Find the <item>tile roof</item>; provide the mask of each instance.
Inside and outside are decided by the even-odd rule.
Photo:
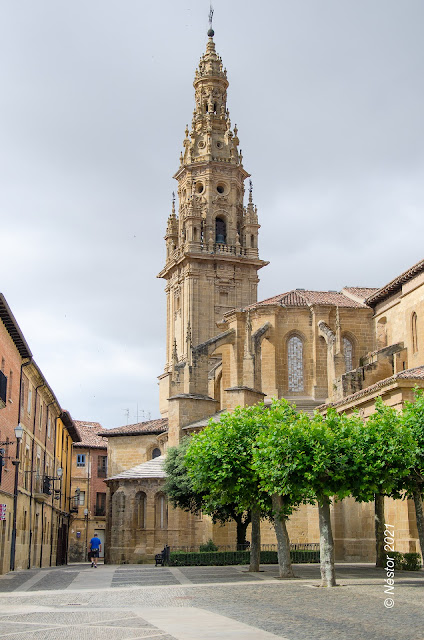
[[[265,306],[276,305],[287,307],[293,306],[298,307],[304,307],[312,305],[327,305],[350,308],[367,308],[366,304],[358,300],[353,299],[340,292],[332,291],[316,291],[296,289],[267,299],[251,305],[244,309],[252,309]]]
[[[367,298],[367,304],[375,304],[396,292],[401,290],[403,284],[410,280],[417,275],[424,272],[424,259],[423,259],[382,287],[372,294]]]
[[[157,419],[110,429],[104,429],[100,432],[102,436],[106,438],[116,436],[129,435],[156,434],[162,433],[168,430],[168,418],[160,418]]]
[[[93,422],[74,420],[74,424],[81,439],[81,441],[73,444],[77,447],[99,448],[106,449],[107,447],[107,440],[97,434],[102,430],[101,424],[97,422]]]
[[[350,293],[359,298],[360,298],[364,301],[370,296],[374,294],[374,293],[378,291],[378,288],[374,287],[344,287],[343,292],[345,291]]]
[[[166,474],[163,468],[163,464],[166,457],[162,455],[147,462],[140,464],[107,479],[107,480],[128,479],[158,478],[165,478]]]
[[[420,366],[402,371],[387,378],[381,380],[363,389],[345,397],[337,402],[324,404],[317,408],[321,410],[328,407],[335,407],[340,406],[346,403],[353,402],[363,397],[395,382],[398,380],[417,380],[424,381],[424,366]]]

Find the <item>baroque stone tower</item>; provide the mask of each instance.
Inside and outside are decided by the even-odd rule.
[[[166,231],[166,264],[158,276],[166,280],[167,307],[167,332],[165,372],[160,378],[160,407],[162,415],[168,415],[167,399],[177,393],[190,393],[187,380],[192,361],[192,348],[210,339],[218,333],[217,324],[227,311],[257,302],[258,270],[267,263],[258,258],[258,222],[257,209],[253,204],[251,182],[249,187],[248,204],[244,206],[244,181],[250,176],[243,167],[237,127],[232,128],[227,105],[227,73],[215,48],[214,33],[210,28],[205,54],[201,58],[194,78],[195,100],[191,129],[186,127],[179,168],[174,177],[178,183],[178,216],[175,209],[175,196]]]

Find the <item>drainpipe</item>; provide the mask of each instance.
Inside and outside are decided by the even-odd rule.
[[[27,568],[30,569],[31,567],[31,556],[32,536],[33,532],[32,527],[32,516],[33,494],[34,461],[35,439],[36,422],[37,410],[37,404],[38,390],[42,387],[46,385],[44,383],[35,387],[35,405],[34,409],[33,432],[31,458],[30,488],[29,513],[29,538],[28,559],[28,563]]]
[[[16,460],[12,462],[15,466],[14,491],[13,510],[13,521],[11,542],[10,555],[10,571],[15,571],[16,539],[16,534],[18,498],[19,463],[20,464],[19,458],[20,452],[20,439],[17,439],[16,446]],[[23,368],[32,363],[32,357],[26,362],[21,364],[20,377],[19,405],[18,408],[18,426],[20,423],[21,416],[22,394],[23,372]]]

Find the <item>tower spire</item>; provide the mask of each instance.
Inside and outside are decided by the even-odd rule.
[[[161,378],[161,402],[165,412],[168,398],[186,388],[190,368],[194,365],[195,348],[216,335],[218,323],[227,311],[253,304],[257,299],[258,270],[268,264],[259,258],[258,245],[258,221],[250,187],[248,202],[244,207],[245,181],[250,176],[243,167],[237,127],[232,128],[227,103],[228,78],[222,60],[216,51],[212,26],[213,10],[210,6],[208,40],[194,77],[195,106],[191,126],[186,128],[179,168],[174,176],[178,183],[177,200],[173,205],[165,237],[167,249],[166,263],[159,275],[167,281],[167,354],[164,374]],[[178,355],[178,383],[172,377],[176,351]]]

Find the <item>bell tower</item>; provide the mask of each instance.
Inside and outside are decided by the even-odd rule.
[[[191,349],[220,333],[217,324],[225,313],[234,308],[247,306],[257,301],[258,270],[268,263],[258,259],[258,222],[257,209],[253,202],[251,181],[249,186],[248,203],[244,207],[245,181],[249,176],[244,168],[237,127],[232,128],[227,103],[228,75],[215,48],[214,31],[210,27],[205,55],[201,57],[194,79],[195,101],[191,127],[186,127],[179,167],[174,176],[178,183],[178,215],[176,211],[174,194],[166,231],[166,263],[158,277],[166,279],[167,311],[167,332],[166,361],[164,373],[160,378],[161,414],[167,414],[167,397],[184,390],[176,384],[185,366],[191,366]]]

